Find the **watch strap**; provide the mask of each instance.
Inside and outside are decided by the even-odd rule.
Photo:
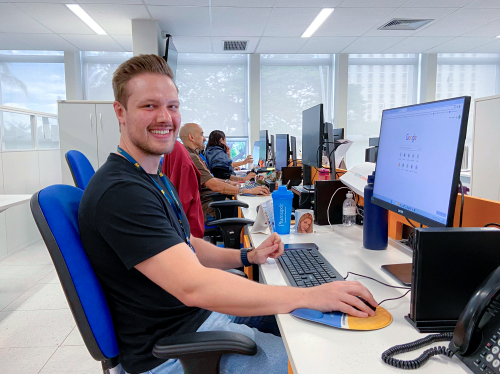
[[[248,255],[247,257],[248,249],[243,249],[240,251],[241,255],[241,259],[243,266],[247,267],[252,265],[248,260]]]

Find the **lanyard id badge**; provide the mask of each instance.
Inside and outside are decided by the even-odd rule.
[[[153,181],[156,186],[169,203],[172,208],[176,214],[177,218],[185,237],[185,241],[194,253],[194,249],[191,244],[185,228],[183,222],[182,209],[180,204],[176,198],[170,183],[164,174],[158,169],[158,175],[163,183],[166,187],[168,191],[167,192],[152,178],[150,174],[145,171],[135,159],[124,150],[118,146],[117,151],[122,155],[132,164],[140,170],[147,174],[149,178]]]

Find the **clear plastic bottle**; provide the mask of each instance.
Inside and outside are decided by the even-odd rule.
[[[356,204],[353,198],[353,194],[350,190],[347,194],[343,204],[343,225],[346,226],[351,226],[356,224]]]

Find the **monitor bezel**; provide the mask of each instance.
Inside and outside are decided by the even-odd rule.
[[[278,140],[285,141],[285,139],[287,144],[286,149],[286,165],[283,167],[287,167],[289,163],[290,157],[290,138],[289,134],[276,134],[275,141],[275,162],[276,160],[275,166],[277,170],[282,170],[278,168]]]
[[[411,105],[402,107],[387,109],[383,111],[382,116],[387,111],[391,111],[397,109],[419,106],[433,103],[450,101],[460,99],[464,99],[464,105],[462,114],[467,112],[467,115],[462,115],[462,120],[460,126],[460,130],[457,148],[457,153],[455,163],[455,169],[453,174],[452,185],[449,198],[450,202],[448,208],[447,220],[446,224],[435,221],[429,218],[403,208],[386,202],[375,197],[371,198],[372,203],[391,211],[399,214],[408,219],[411,219],[423,225],[430,227],[452,227],[454,222],[455,212],[458,190],[458,184],[460,176],[461,167],[467,129],[468,120],[471,100],[471,96],[461,96],[453,98]],[[381,122],[379,137],[380,140],[382,129],[382,117]],[[374,186],[377,181],[377,173],[375,172]],[[379,146],[379,155],[381,149]]]
[[[320,153],[320,149],[324,144],[324,133],[325,127],[324,122],[323,103],[315,105],[302,111],[302,141],[303,139],[302,148],[302,164],[308,166],[317,168],[321,168],[322,164],[322,158]],[[305,130],[304,121],[304,112],[311,110],[319,110],[319,123],[318,134],[319,136],[317,146],[314,144],[316,147],[316,159],[315,163],[311,162],[308,160],[304,161],[304,128]]]
[[[268,130],[260,130],[259,135],[259,140],[260,144],[259,151],[259,161],[262,161],[267,162],[268,160],[269,139],[269,137]],[[264,147],[262,147],[262,143],[263,133],[265,133],[265,143],[266,143]],[[262,157],[263,153],[265,157],[263,159]]]

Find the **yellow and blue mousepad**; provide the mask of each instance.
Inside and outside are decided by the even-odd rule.
[[[367,331],[370,330],[375,330],[383,328],[389,325],[392,321],[392,315],[387,310],[382,307],[378,306],[376,310],[375,315],[364,318],[354,317],[341,312],[337,312],[323,313],[317,310],[309,309],[297,309],[291,312],[290,314],[298,318],[342,329],[361,330]]]

